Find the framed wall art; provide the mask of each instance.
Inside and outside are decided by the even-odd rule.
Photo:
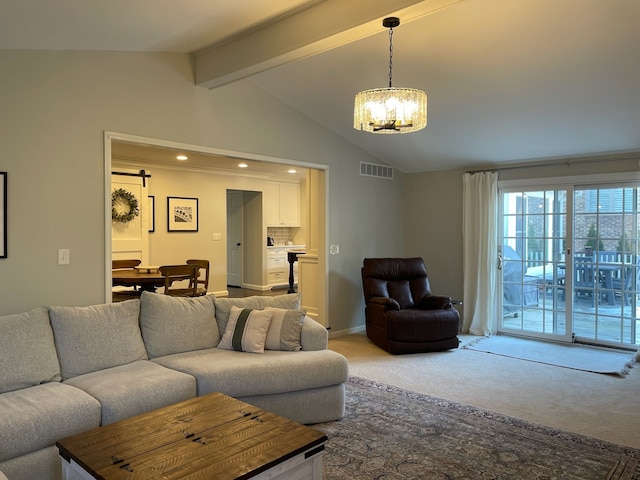
[[[8,239],[7,230],[7,172],[0,172],[0,258],[7,258],[7,237]]]
[[[149,197],[148,195],[148,210],[149,214],[148,219],[149,217],[148,226],[148,232],[150,233],[155,232],[155,196],[150,195]]]
[[[198,232],[198,198],[174,197],[167,197],[167,223],[169,232]]]

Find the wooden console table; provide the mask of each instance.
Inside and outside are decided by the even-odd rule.
[[[64,480],[177,479],[190,480],[213,479],[297,479],[301,478],[320,479],[322,475],[322,455],[327,437],[324,433],[286,419],[220,393],[212,393],[72,436],[58,442]]]

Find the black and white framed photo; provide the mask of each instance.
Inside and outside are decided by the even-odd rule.
[[[198,198],[174,197],[167,197],[167,223],[169,232],[198,232]]]
[[[148,226],[148,232],[150,233],[155,232],[155,196],[151,195],[149,196],[148,197],[148,210],[149,214],[148,219],[149,217]]]
[[[7,258],[7,237],[8,239],[7,230],[7,172],[0,172],[0,258]]]

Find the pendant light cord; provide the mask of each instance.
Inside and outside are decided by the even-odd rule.
[[[392,64],[393,54],[393,46],[392,41],[393,33],[393,29],[391,26],[389,29],[389,88],[393,87],[392,86],[392,70],[393,62]]]

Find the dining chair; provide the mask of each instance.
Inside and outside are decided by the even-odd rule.
[[[161,266],[159,269],[164,278],[164,295],[186,297],[193,297],[197,296],[197,285],[198,265],[194,264],[186,264],[184,265],[169,265]],[[184,287],[182,281],[189,281],[188,287]]]
[[[583,296],[588,297],[591,301],[592,305],[595,306],[596,300],[596,290],[597,278],[596,266],[593,261],[593,257],[589,256],[574,256],[574,292],[576,301]]]
[[[112,279],[112,285],[117,289],[112,291],[112,302],[118,302],[134,298],[139,298],[141,293],[140,290],[135,287],[127,287],[117,284]],[[121,259],[115,260],[112,260],[112,270],[131,270],[141,264],[141,260],[135,259]]]
[[[207,294],[209,279],[209,260],[190,259],[185,262],[189,265],[198,265],[198,271],[196,280],[197,286],[197,295],[200,296]]]
[[[623,269],[621,277],[612,279],[612,287],[616,294],[620,293],[622,300],[624,306],[635,305],[635,303],[631,301],[633,297],[637,296],[640,285],[640,256],[635,256],[635,260],[628,266]]]

